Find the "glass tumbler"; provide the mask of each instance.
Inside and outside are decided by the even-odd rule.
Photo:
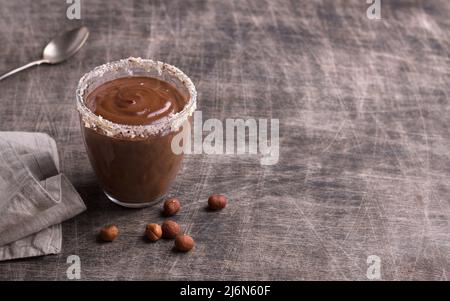
[[[181,71],[177,68],[162,62],[138,58],[128,58],[98,66],[86,74],[80,79],[76,93],[77,99],[77,107],[80,117],[80,124],[87,153],[100,185],[108,198],[115,203],[126,207],[137,208],[148,206],[156,203],[164,197],[179,170],[183,155],[175,153],[171,147],[172,138],[181,132],[184,125],[191,122],[191,117],[196,108],[196,90],[191,80]],[[172,114],[149,125],[129,125],[114,123],[93,113],[85,104],[85,98],[96,88],[106,82],[119,78],[141,76],[156,78],[172,84],[186,98],[186,104],[180,112]]]

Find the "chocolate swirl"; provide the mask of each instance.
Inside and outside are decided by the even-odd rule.
[[[116,123],[130,125],[148,125],[153,123],[162,118],[181,111],[186,103],[186,99],[175,87],[168,83],[158,79],[149,77],[123,77],[107,82],[99,86],[86,97],[86,106],[97,115]]]

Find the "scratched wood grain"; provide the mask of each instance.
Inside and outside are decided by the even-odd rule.
[[[63,224],[63,252],[59,255],[0,263],[0,279],[66,279],[67,255],[80,255],[82,266],[82,279],[182,279],[193,280],[258,279],[262,280],[335,279],[366,280],[368,255],[380,256],[382,280],[447,280],[450,272],[450,102],[450,2],[445,0],[427,1],[382,1],[380,21],[366,18],[367,1],[284,1],[280,0],[206,1],[82,1],[82,21],[75,21],[65,18],[66,1],[0,0],[0,70],[7,70],[37,57],[45,43],[57,32],[85,23],[92,33],[86,47],[70,61],[57,66],[41,66],[0,83],[1,95],[0,130],[42,131],[50,134],[58,143],[62,168],[80,192],[88,207],[88,211]],[[197,240],[196,250],[185,255],[171,252],[172,242],[144,243],[142,233],[146,222],[161,222],[158,207],[129,211],[109,203],[99,190],[83,146],[75,106],[74,90],[81,75],[98,64],[129,56],[149,57],[174,64],[191,76],[199,91],[199,106],[205,118],[278,118],[280,122],[280,159],[278,165],[261,167],[258,156],[223,156],[189,155],[169,195],[181,197],[184,207],[175,219]],[[120,237],[113,244],[100,244],[95,240],[98,229],[106,223],[117,223],[122,231]],[[206,199],[213,192],[225,193],[231,200],[227,209],[219,213],[204,211]]]

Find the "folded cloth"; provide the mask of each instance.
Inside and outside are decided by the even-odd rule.
[[[62,231],[60,223],[80,213],[86,209],[85,205],[77,192],[65,176],[59,172],[59,160],[55,141],[49,135],[42,133],[8,132],[0,132],[0,260],[5,260],[50,254],[56,254],[61,251],[62,239]]]

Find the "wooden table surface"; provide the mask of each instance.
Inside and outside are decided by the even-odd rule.
[[[66,279],[67,257],[73,254],[81,257],[81,279],[234,280],[367,279],[368,255],[380,257],[381,279],[448,279],[450,272],[450,98],[450,2],[446,0],[426,1],[381,1],[381,21],[366,17],[367,1],[285,1],[281,0],[205,1],[81,1],[81,20],[66,19],[66,1],[0,0],[0,70],[7,70],[38,57],[44,44],[58,32],[84,24],[92,30],[88,43],[72,60],[58,66],[41,66],[0,82],[1,94],[0,130],[35,131],[48,133],[57,140],[63,170],[79,191],[88,207],[87,211],[63,224],[63,253],[56,255],[0,263],[0,279]],[[158,59],[177,66],[187,73],[196,84],[200,109],[204,118],[277,118],[280,123],[280,155],[278,164],[262,167],[258,155],[188,155],[169,195],[181,198],[184,208],[175,218],[197,242],[195,250],[187,254],[173,253],[171,240],[148,245],[142,238],[144,224],[163,220],[156,207],[139,210],[124,209],[109,202],[101,192],[87,158],[82,140],[74,96],[78,79],[96,65],[130,56]],[[101,244],[96,241],[97,230],[107,223],[117,223],[122,233],[115,243]],[[207,197],[216,191],[230,197],[229,206],[219,214],[204,211]]]

